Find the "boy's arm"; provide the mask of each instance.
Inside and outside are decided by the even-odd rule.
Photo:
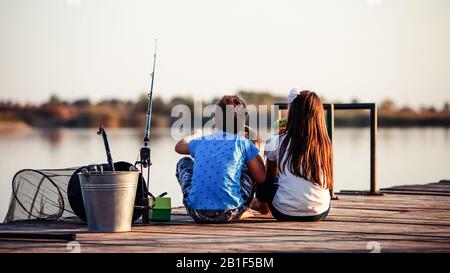
[[[260,184],[264,182],[266,177],[266,172],[263,161],[260,155],[256,155],[252,160],[248,161],[247,166],[253,179],[255,183]]]
[[[178,142],[175,146],[175,151],[180,154],[188,155],[190,154],[189,147],[189,142],[193,139],[201,136],[201,132],[200,130],[196,130],[193,135],[186,136]]]
[[[245,125],[245,137],[247,138],[259,149],[261,145],[261,140],[259,136],[256,131],[249,126]]]

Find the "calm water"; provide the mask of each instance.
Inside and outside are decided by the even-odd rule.
[[[101,137],[96,135],[96,129],[61,129],[52,131],[44,130],[37,130],[26,132],[0,135],[0,172],[1,176],[0,185],[0,222],[6,214],[11,192],[11,181],[14,173],[23,168],[64,168],[102,162],[106,161]],[[385,187],[404,184],[419,184],[431,182],[443,179],[450,179],[450,129],[436,128],[385,129],[381,128],[379,132],[378,147],[378,187]],[[335,129],[335,185],[337,190],[367,190],[369,186],[369,129]],[[153,163],[150,186],[152,192],[158,194],[166,190],[172,198],[174,206],[181,205],[181,195],[175,176],[175,165],[180,156],[175,153],[173,148],[175,143],[166,130],[155,132],[152,142],[152,159]],[[108,135],[114,161],[124,160],[133,163],[137,158],[139,149],[141,145],[142,130],[128,129],[108,129]]]

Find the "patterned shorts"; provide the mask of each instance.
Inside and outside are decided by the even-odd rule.
[[[176,176],[181,188],[183,195],[183,202],[187,212],[196,222],[220,223],[237,221],[245,211],[249,209],[255,190],[253,181],[247,169],[244,169],[241,174],[241,194],[245,203],[240,207],[235,209],[225,210],[198,210],[190,208],[186,201],[191,187],[194,163],[193,159],[189,157],[184,157],[177,163],[176,172]]]

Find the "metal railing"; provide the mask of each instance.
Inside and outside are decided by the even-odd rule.
[[[376,176],[376,161],[377,135],[378,125],[377,121],[378,119],[377,108],[376,103],[343,103],[329,104],[327,103],[322,105],[326,111],[326,120],[328,129],[328,133],[331,141],[334,146],[334,110],[369,110],[370,112],[369,116],[370,122],[370,189],[368,193],[370,195],[381,195],[381,193],[377,191]],[[288,103],[276,103],[276,105],[280,111],[288,108]],[[355,193],[357,194],[365,192],[357,191],[344,191],[350,193]],[[335,191],[331,190],[332,194],[334,198],[334,192]],[[280,118],[282,113],[279,113]]]

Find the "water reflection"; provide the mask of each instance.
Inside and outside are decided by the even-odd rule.
[[[61,142],[63,138],[63,130],[65,129],[57,128],[55,129],[45,129],[40,132],[42,132],[41,136],[44,141],[47,140],[50,142],[50,147],[54,148],[52,149],[58,148],[58,146]]]

